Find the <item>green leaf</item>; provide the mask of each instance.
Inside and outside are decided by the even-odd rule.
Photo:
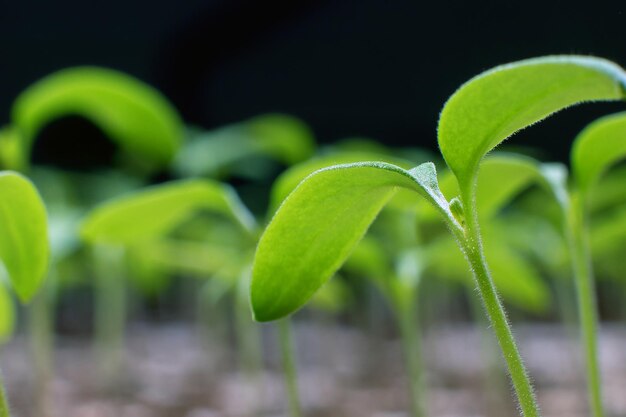
[[[575,139],[571,154],[571,164],[576,183],[582,193],[588,197],[589,191],[597,182],[601,175],[613,165],[626,157],[626,112],[603,117],[588,125]]]
[[[169,162],[176,152],[182,139],[182,123],[176,111],[163,95],[153,88],[128,75],[113,70],[94,67],[77,67],[63,70],[47,76],[26,89],[15,101],[12,111],[12,118],[15,125],[19,129],[24,141],[23,148],[24,155],[28,155],[35,137],[44,126],[57,118],[68,115],[80,115],[90,120],[100,128],[127,153],[147,159],[157,164],[163,164]]]
[[[292,166],[277,178],[272,187],[270,201],[270,213],[274,213],[282,202],[297,186],[304,179],[315,171],[334,165],[371,161],[380,161],[390,163],[406,169],[408,169],[413,166],[410,162],[379,153],[360,151],[361,152],[353,151],[349,152],[340,152],[320,157],[314,158]]]
[[[222,214],[241,224],[244,228],[252,233],[255,228],[254,219],[229,186],[211,180],[183,180],[150,187],[130,195],[119,197],[96,207],[83,222],[81,229],[81,238],[92,243],[105,243],[126,245],[140,241],[156,238],[168,232],[193,213],[202,209]]]
[[[313,154],[315,145],[312,133],[308,127],[301,121],[291,116],[279,114],[264,115],[236,124],[198,135],[181,149],[174,162],[174,170],[183,176],[213,176],[222,174],[224,170],[232,169],[234,165],[255,156],[267,156],[285,164],[290,165],[305,160]]]
[[[0,169],[7,169],[19,171],[23,170],[27,164],[25,157],[22,151],[22,139],[17,129],[11,126],[6,126],[0,130]]]
[[[42,284],[48,268],[49,252],[47,229],[47,214],[43,203],[36,189],[28,179],[16,173],[4,171],[0,173],[0,257],[8,273],[12,287],[23,302],[29,301],[35,294]]]
[[[439,146],[446,162],[457,178],[464,194],[471,192],[478,166],[483,156],[514,133],[543,119],[555,112],[581,102],[601,100],[616,100],[624,98],[624,87],[626,77],[622,69],[609,61],[593,57],[573,56],[547,56],[500,66],[481,74],[467,82],[452,95],[443,108],[439,122],[438,134]]]
[[[254,262],[251,290],[251,302],[255,319],[259,321],[270,321],[286,316],[304,305],[310,298],[339,268],[350,254],[375,218],[399,187],[415,191],[437,206],[450,224],[460,230],[448,209],[447,202],[438,189],[434,165],[430,163],[423,164],[409,171],[387,163],[372,162],[340,165],[318,171],[307,177],[289,196],[283,203],[260,239]]]

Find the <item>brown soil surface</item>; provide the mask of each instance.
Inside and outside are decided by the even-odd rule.
[[[270,326],[264,328],[263,343],[266,370],[254,379],[237,370],[235,349],[210,340],[203,342],[193,327],[185,325],[135,326],[129,330],[123,368],[112,381],[103,388],[90,343],[84,339],[62,339],[57,341],[55,377],[47,390],[47,397],[37,397],[33,365],[24,338],[18,337],[5,348],[0,359],[14,417],[202,417],[287,416],[281,373],[274,344],[274,329]],[[406,381],[399,341],[373,339],[354,329],[300,324],[296,328],[302,400],[306,417],[408,417]],[[503,373],[500,356],[476,328],[461,326],[426,332],[423,336],[429,417],[516,417],[509,383]],[[576,341],[559,326],[529,325],[516,328],[522,352],[536,385],[544,417],[588,417],[580,356]],[[609,417],[626,416],[626,327],[606,325],[602,329],[601,352],[605,396]],[[37,411],[37,398],[43,398],[43,410]]]

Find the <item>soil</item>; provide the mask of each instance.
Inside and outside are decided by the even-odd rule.
[[[219,343],[219,338],[205,340],[193,326],[182,324],[134,325],[128,332],[122,367],[107,384],[103,382],[89,339],[63,337],[56,342],[54,378],[45,390],[47,396],[38,395],[34,369],[25,338],[18,336],[4,348],[0,361],[14,417],[208,417],[287,416],[286,403],[272,326],[263,327],[263,340],[265,371],[256,376],[239,371],[234,346]],[[354,328],[298,323],[296,329],[302,401],[306,417],[408,417],[407,386],[399,340],[369,337]],[[429,417],[513,417],[517,415],[499,354],[479,328],[461,325],[425,332],[423,343]],[[515,328],[522,352],[537,387],[537,393],[544,417],[588,417],[580,351],[575,337],[556,325],[528,325]],[[607,413],[611,417],[626,416],[626,328],[604,324],[601,337],[601,356]]]

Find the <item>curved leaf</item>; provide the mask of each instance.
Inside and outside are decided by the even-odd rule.
[[[613,165],[626,157],[626,112],[603,117],[589,124],[575,139],[571,154],[572,169],[578,186],[581,192],[588,196],[590,189],[598,180],[601,175]]]
[[[57,118],[67,115],[80,115],[92,121],[125,151],[132,154],[137,154],[158,164],[168,163],[176,152],[182,139],[182,123],[176,111],[163,95],[153,88],[128,75],[109,69],[93,67],[77,67],[59,71],[40,80],[28,88],[16,99],[12,111],[13,122],[19,129],[24,141],[23,150],[25,155],[29,154],[32,142],[39,131],[48,123]]]
[[[124,245],[157,237],[169,231],[192,213],[201,209],[209,210],[220,213],[239,223],[247,230],[252,232],[255,227],[253,218],[229,186],[209,180],[183,180],[150,187],[133,194],[114,199],[95,208],[82,223],[81,235],[84,240],[92,242],[119,244]]]
[[[255,319],[259,321],[270,321],[286,316],[304,305],[317,290],[334,274],[350,254],[380,211],[399,187],[415,191],[436,205],[449,222],[454,222],[445,199],[438,190],[434,165],[430,163],[423,164],[409,171],[387,163],[371,162],[335,166],[317,171],[305,179],[289,196],[283,203],[260,239],[254,262],[251,289],[251,302]]]
[[[174,169],[183,176],[193,176],[216,175],[225,169],[252,156],[269,156],[287,165],[291,165],[306,159],[314,152],[315,145],[312,132],[304,123],[295,117],[279,114],[269,114],[256,117],[246,121],[212,131],[198,134],[195,139],[189,142],[181,149],[174,162]]]
[[[47,214],[43,203],[37,191],[30,181],[19,174],[11,172],[1,172],[0,180],[0,257],[8,273],[12,287],[23,302],[29,301],[35,294],[43,282],[48,268],[49,248],[47,229]]]
[[[25,155],[22,152],[22,139],[17,129],[11,126],[6,126],[0,130],[0,169],[7,169],[19,171],[23,170],[26,165]]]
[[[287,170],[279,176],[272,186],[270,200],[270,212],[274,213],[281,203],[297,186],[304,179],[315,171],[334,165],[371,161],[381,161],[393,164],[405,169],[408,169],[415,165],[391,156],[372,152],[356,151],[350,152],[341,152],[308,160],[304,162],[297,164]]]
[[[473,184],[479,162],[485,154],[517,131],[543,119],[551,114],[569,106],[582,102],[600,100],[616,100],[624,98],[624,88],[626,77],[622,69],[609,61],[593,57],[575,56],[548,56],[518,62],[494,68],[472,79],[459,88],[445,104],[440,117],[438,131],[439,146],[446,162],[456,176],[464,193],[468,193]]]

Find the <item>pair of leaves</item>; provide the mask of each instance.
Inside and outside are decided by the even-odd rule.
[[[83,222],[81,229],[81,238],[92,243],[104,243],[126,245],[161,237],[197,210],[207,210],[224,215],[242,226],[248,232],[253,233],[256,227],[254,219],[232,189],[226,185],[210,180],[182,180],[151,187],[132,194],[111,200],[95,208]]]
[[[247,161],[252,157],[262,156],[269,157],[287,165],[291,165],[306,159],[313,153],[315,145],[312,133],[303,122],[291,116],[279,114],[267,114],[240,123],[204,133],[199,133],[181,149],[174,162],[174,170],[183,176],[215,176],[235,167],[239,163]]]
[[[90,120],[101,129],[126,152],[149,160],[158,165],[168,163],[177,151],[182,139],[182,123],[177,112],[161,93],[151,87],[125,74],[112,70],[94,67],[78,67],[60,71],[46,77],[29,87],[16,99],[12,111],[12,119],[22,138],[22,151],[26,161],[35,136],[44,126],[57,118],[68,115],[80,115]]]
[[[326,280],[339,268],[398,186],[416,191],[430,201],[444,217],[458,238],[460,227],[439,189],[433,166],[423,165],[417,168],[420,175],[407,185],[407,171],[387,164],[367,163],[334,167],[316,172],[303,181],[285,201],[261,238],[255,260],[251,290],[252,309],[256,319],[262,321],[278,319],[301,307]],[[564,108],[584,101],[624,99],[625,76],[623,69],[608,61],[590,57],[568,56],[564,57],[547,57],[518,62],[493,69],[471,80],[459,89],[444,106],[439,123],[438,139],[441,153],[458,180],[463,203],[473,204],[475,181],[479,164],[485,154],[514,133]],[[559,185],[558,171],[548,170],[546,180],[549,185]],[[558,198],[567,197],[561,193]]]

